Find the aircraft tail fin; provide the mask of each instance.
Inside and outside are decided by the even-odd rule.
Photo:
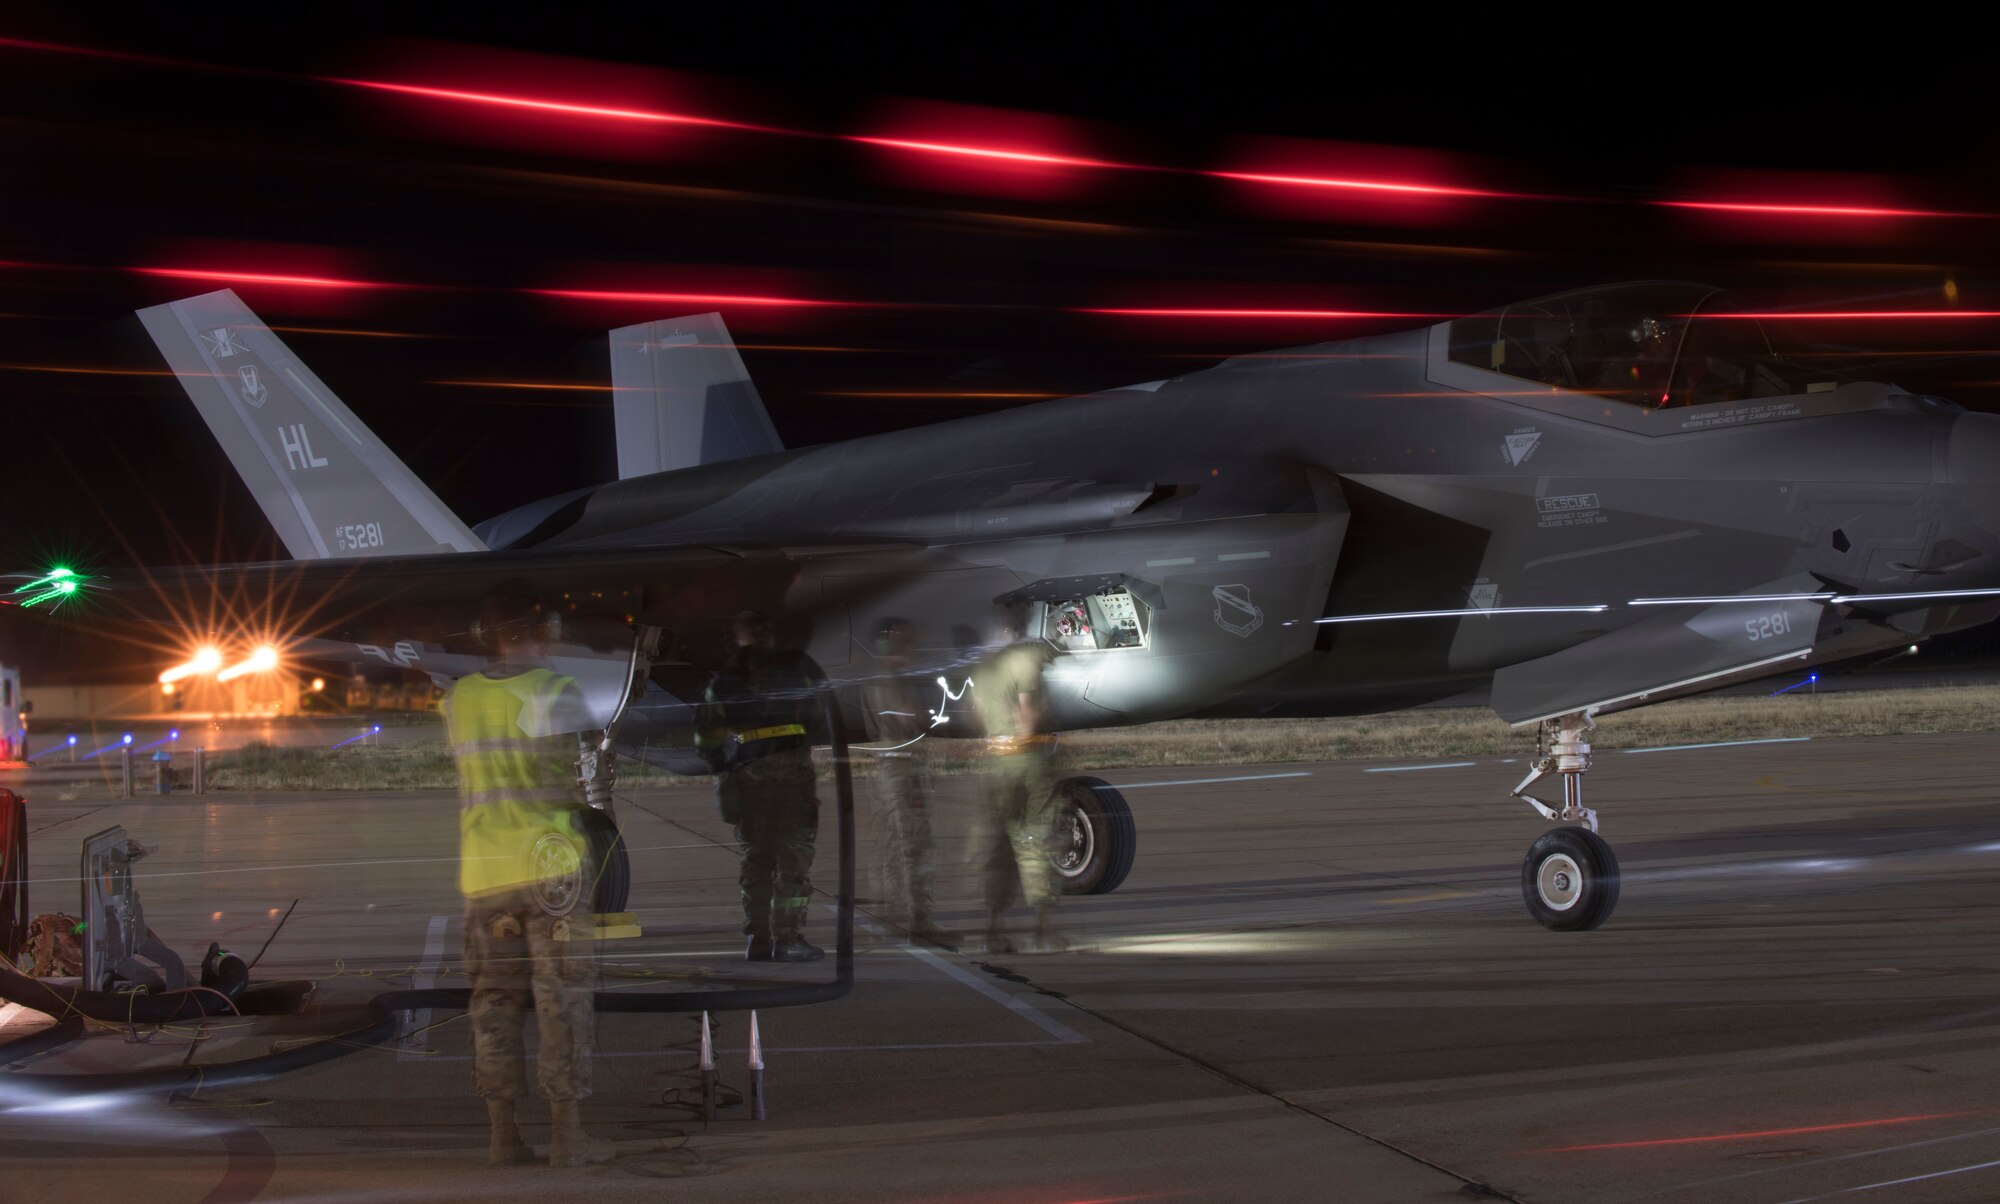
[[[230,289],[139,310],[138,316],[294,559],[343,559],[486,550],[479,540]]]
[[[784,450],[756,389],[719,313],[706,313],[618,328],[610,333],[619,475],[621,479]]]

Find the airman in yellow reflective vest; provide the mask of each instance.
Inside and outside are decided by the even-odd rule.
[[[457,680],[441,705],[460,782],[461,889],[466,898],[465,961],[472,988],[468,1011],[473,1031],[475,1089],[487,1100],[491,1130],[489,1161],[499,1165],[526,1162],[533,1156],[516,1126],[516,1102],[526,1095],[524,1028],[526,1010],[532,1002],[540,1032],[538,1083],[551,1108],[550,1163],[563,1167],[610,1160],[616,1149],[584,1133],[578,1103],[590,1094],[596,983],[588,842],[576,819],[581,808],[569,763],[577,732],[590,722],[574,679],[538,665],[544,621],[539,604],[524,587],[504,586],[486,600],[482,634],[495,663]]]

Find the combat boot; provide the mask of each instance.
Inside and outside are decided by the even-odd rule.
[[[773,960],[775,942],[770,937],[758,935],[750,935],[747,940],[745,956],[745,960],[755,962]]]
[[[610,1161],[618,1154],[615,1143],[590,1137],[583,1128],[578,1100],[551,1101],[551,1134],[549,1162],[552,1167],[573,1167]]]
[[[499,1166],[524,1164],[533,1160],[533,1152],[521,1137],[516,1120],[516,1105],[514,1100],[488,1098],[486,1102],[489,1117],[490,1139],[488,1158],[490,1164]]]
[[[989,954],[1011,954],[1017,952],[1016,947],[1006,932],[1004,926],[997,913],[991,916],[982,941],[982,952]]]
[[[1054,910],[1052,905],[1044,904],[1037,908],[1037,921],[1035,930],[1024,951],[1032,953],[1057,953],[1067,951],[1070,947],[1069,942],[1056,932],[1054,924]]]
[[[808,962],[820,960],[824,957],[824,951],[805,940],[802,936],[795,935],[775,942],[769,960],[781,962]]]
[[[938,926],[926,917],[912,925],[909,931],[910,940],[915,944],[939,947],[954,951],[959,947],[961,939],[958,934]]]

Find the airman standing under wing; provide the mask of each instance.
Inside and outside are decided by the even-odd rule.
[[[907,619],[884,619],[878,651],[882,674],[865,688],[865,703],[877,743],[885,746],[877,751],[882,770],[880,823],[886,892],[915,942],[951,946],[957,938],[937,927],[933,918],[934,847],[931,811],[934,784],[922,739],[932,726],[923,693],[911,675],[916,633]]]
[[[1014,952],[1002,918],[1017,889],[1036,910],[1036,927],[1030,951],[1053,951],[1063,946],[1054,929],[1055,882],[1048,846],[1057,812],[1049,763],[1054,740],[1041,730],[1045,706],[1044,671],[1053,654],[1044,640],[1024,639],[1025,607],[1008,608],[1001,623],[1006,644],[975,668],[972,694],[987,735],[988,795],[975,842],[974,865],[984,872],[988,915],[985,943],[989,952]]]
[[[811,752],[816,734],[824,738],[819,692],[826,682],[822,670],[804,651],[778,648],[771,621],[759,611],[745,611],[735,619],[736,653],[710,684],[697,741],[718,776],[717,795],[721,818],[733,825],[744,852],[738,880],[745,917],[746,961],[815,961],[825,954],[802,936],[812,892],[810,870],[814,861],[819,811]]]

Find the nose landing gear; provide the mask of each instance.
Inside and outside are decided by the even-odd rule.
[[[1545,928],[1558,931],[1588,930],[1600,926],[1614,910],[1620,893],[1620,871],[1614,852],[1597,833],[1597,814],[1583,804],[1582,776],[1590,766],[1591,748],[1586,736],[1595,726],[1590,709],[1542,721],[1540,744],[1544,749],[1525,778],[1511,791],[1548,820],[1569,825],[1543,834],[1531,847],[1523,863],[1521,892],[1530,915]],[[1535,783],[1552,772],[1560,777],[1563,802],[1560,810],[1525,792]]]

